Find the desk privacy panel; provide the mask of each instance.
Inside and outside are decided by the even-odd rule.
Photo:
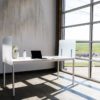
[[[60,40],[59,43],[59,56],[61,56],[69,58],[73,57],[74,59],[75,55],[76,44],[75,40]]]
[[[12,65],[12,37],[8,36],[9,37],[5,37],[3,40],[2,47],[2,58],[3,62],[8,63],[6,64]]]

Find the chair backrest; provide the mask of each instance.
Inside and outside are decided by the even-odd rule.
[[[3,40],[2,45],[2,61],[10,65],[12,65],[12,37],[11,36],[7,36],[9,37],[5,37]]]
[[[76,45],[76,41],[74,40],[59,40],[59,56],[61,56],[69,58],[75,58],[75,53]]]

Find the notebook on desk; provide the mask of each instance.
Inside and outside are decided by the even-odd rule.
[[[42,59],[42,54],[40,50],[32,50],[31,53],[31,57],[32,59],[36,59],[37,58]]]

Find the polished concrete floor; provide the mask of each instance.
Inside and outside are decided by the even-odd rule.
[[[75,74],[78,75],[83,76],[88,78],[89,69],[88,65],[87,67],[75,67]],[[100,67],[92,67],[92,79],[96,80],[100,82]],[[63,69],[67,72],[72,73],[72,67],[66,67]]]
[[[16,89],[16,95],[17,96],[13,97],[12,96],[11,74],[7,74],[7,82],[5,90],[2,86],[2,75],[0,75],[0,100],[100,100],[100,84],[98,83],[93,82],[88,80],[77,77],[75,77],[75,82],[73,86],[72,83],[72,76],[63,72],[60,72],[60,77],[61,78],[57,79],[56,72],[52,70],[47,70],[43,71],[38,71],[28,72],[20,73],[16,73],[16,81],[15,85]]]

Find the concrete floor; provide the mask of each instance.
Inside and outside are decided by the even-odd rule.
[[[89,78],[88,77],[88,70],[89,72],[88,67],[75,67],[75,74]],[[92,79],[99,81],[100,81],[100,67],[92,67]],[[72,67],[66,67],[64,68],[66,72],[68,72],[72,73]]]
[[[6,87],[7,88],[3,89],[2,84],[2,75],[0,75],[0,100],[100,100],[100,84],[98,83],[92,82],[85,79],[80,78],[76,77],[75,78],[75,82],[73,86],[72,83],[72,76],[63,72],[60,72],[60,77],[58,80],[56,76],[57,73],[55,71],[51,70],[46,70],[44,71],[27,72],[21,73],[16,73],[16,96],[14,97],[12,97],[12,91],[11,78],[11,74],[8,74],[7,77],[7,82]]]

